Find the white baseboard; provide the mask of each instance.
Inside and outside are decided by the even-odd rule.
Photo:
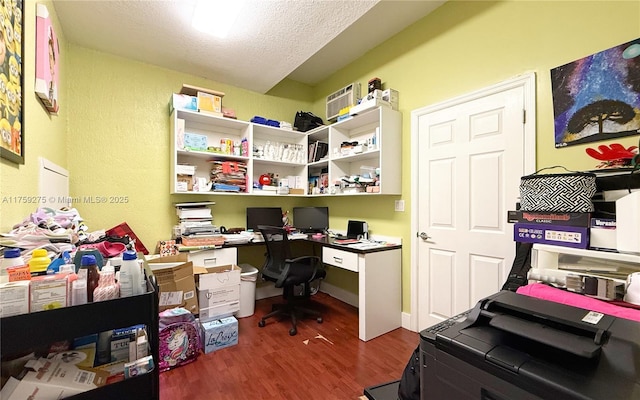
[[[358,307],[358,295],[333,285],[327,283],[323,281],[320,285],[320,291],[326,293],[335,298],[355,307]],[[264,285],[256,289],[256,300],[278,296],[282,296],[282,288],[277,288],[272,284]],[[407,330],[416,331],[416,329],[411,326],[411,314],[403,312],[401,314],[401,326]]]
[[[261,286],[261,287],[256,288],[256,300],[258,300],[266,298],[278,296],[282,296],[283,292],[283,288],[275,288],[274,283],[269,283],[271,284]]]
[[[358,295],[333,285],[327,283],[323,281],[320,286],[320,292],[326,293],[335,298],[343,302],[355,307],[359,307],[358,299]]]
[[[409,313],[402,312],[402,315],[401,326],[406,329],[412,331],[416,331],[411,325],[411,314]]]
[[[355,307],[358,307],[358,295],[347,291],[336,286],[334,286],[325,282],[321,282],[320,287],[320,292],[326,293],[335,298]],[[282,296],[282,288],[276,288],[273,284],[269,284],[256,288],[256,300],[277,296]]]

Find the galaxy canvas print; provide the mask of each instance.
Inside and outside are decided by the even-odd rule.
[[[640,134],[640,38],[631,41],[558,67],[551,70],[555,133],[555,148]]]

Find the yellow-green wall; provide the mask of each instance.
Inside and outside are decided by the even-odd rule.
[[[348,219],[367,219],[374,234],[403,237],[403,311],[410,312],[410,246],[413,236],[410,230],[411,189],[410,174],[411,135],[410,116],[412,110],[467,93],[530,71],[537,75],[537,163],[539,167],[561,164],[574,169],[592,169],[597,162],[586,157],[583,145],[555,150],[553,143],[553,114],[549,72],[552,68],[630,40],[640,37],[640,1],[508,1],[502,2],[450,1],[315,87],[287,81],[263,95],[196,77],[109,55],[66,43],[61,31],[62,63],[61,111],[59,116],[50,118],[33,95],[33,69],[25,68],[25,103],[26,165],[17,167],[2,160],[2,196],[37,195],[37,157],[42,156],[70,169],[72,196],[128,196],[126,204],[75,204],[91,229],[103,229],[127,221],[148,247],[154,247],[157,240],[168,237],[175,220],[172,202],[202,200],[202,196],[169,196],[169,118],[167,105],[170,94],[186,83],[207,87],[225,92],[223,105],[236,109],[239,119],[248,120],[255,114],[292,122],[296,110],[309,110],[323,116],[325,96],[350,82],[361,82],[365,91],[367,80],[380,76],[384,85],[400,92],[400,109],[403,113],[403,196],[313,198],[309,199],[215,195],[214,217],[217,225],[244,226],[244,207],[276,205],[288,209],[299,203],[330,206],[331,226],[343,230]],[[2,204],[0,230],[5,231],[33,211],[31,206]],[[27,1],[25,43],[33,43],[35,6]],[[352,275],[333,276],[330,282],[356,292],[357,282]],[[405,212],[394,212],[394,199],[406,200]],[[33,58],[33,49],[26,45],[25,65]],[[616,140],[625,144],[637,143],[637,137]]]
[[[16,164],[0,158],[0,231],[7,232],[15,224],[20,222],[36,209],[34,204],[29,202],[29,196],[38,196],[38,181],[39,157],[43,157],[65,168],[67,167],[67,150],[68,146],[66,121],[69,116],[70,109],[64,104],[57,116],[49,114],[42,105],[34,91],[35,81],[35,35],[36,3],[32,0],[26,0],[24,10],[24,47],[22,57],[22,72],[24,77],[23,124],[23,132],[25,164]],[[60,54],[66,55],[67,51],[66,41],[55,14],[52,13],[52,22],[59,38]],[[59,65],[60,82],[66,82],[68,78],[67,70],[68,62],[64,56]],[[67,90],[65,85],[61,84],[58,89],[60,98],[65,99]],[[53,9],[51,1],[41,1],[49,10]]]
[[[374,207],[360,210],[366,220],[378,220],[373,225],[380,232],[403,238],[403,311],[410,312],[411,242],[416,234],[410,231],[411,153],[411,111],[489,86],[530,71],[536,73],[537,119],[537,167],[561,164],[573,169],[593,169],[598,162],[587,157],[584,144],[562,149],[554,149],[553,111],[550,78],[550,69],[611,47],[640,37],[640,1],[604,1],[449,1],[429,15],[369,52],[316,87],[316,107],[321,107],[325,99],[321,97],[350,82],[359,82],[365,87],[370,78],[379,77],[385,86],[399,90],[399,107],[403,114],[403,198],[405,202],[405,213],[394,213],[394,198],[382,199]],[[615,141],[628,145],[637,144],[638,140],[637,136]]]

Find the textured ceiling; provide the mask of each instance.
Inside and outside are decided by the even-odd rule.
[[[423,17],[445,1],[348,0],[247,0],[240,15],[226,39],[219,39],[197,31],[190,26],[195,4],[195,0],[54,0],[53,4],[67,40],[81,46],[202,77],[264,94],[286,77],[311,85],[318,83],[412,23]]]

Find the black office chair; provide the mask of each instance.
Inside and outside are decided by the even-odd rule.
[[[292,258],[287,232],[284,228],[260,225],[258,229],[263,236],[267,250],[265,263],[261,273],[264,280],[275,282],[275,288],[283,288],[283,297],[285,301],[283,304],[274,304],[272,311],[262,317],[258,324],[259,328],[265,326],[265,320],[271,317],[281,315],[291,316],[292,326],[288,333],[292,336],[297,335],[297,319],[306,315],[315,316],[318,323],[323,322],[320,312],[305,307],[310,298],[310,283],[318,279],[322,279],[326,276],[326,272],[322,267],[320,257],[314,256],[305,256]],[[293,288],[298,285],[302,285],[303,290],[302,294],[296,295]]]

